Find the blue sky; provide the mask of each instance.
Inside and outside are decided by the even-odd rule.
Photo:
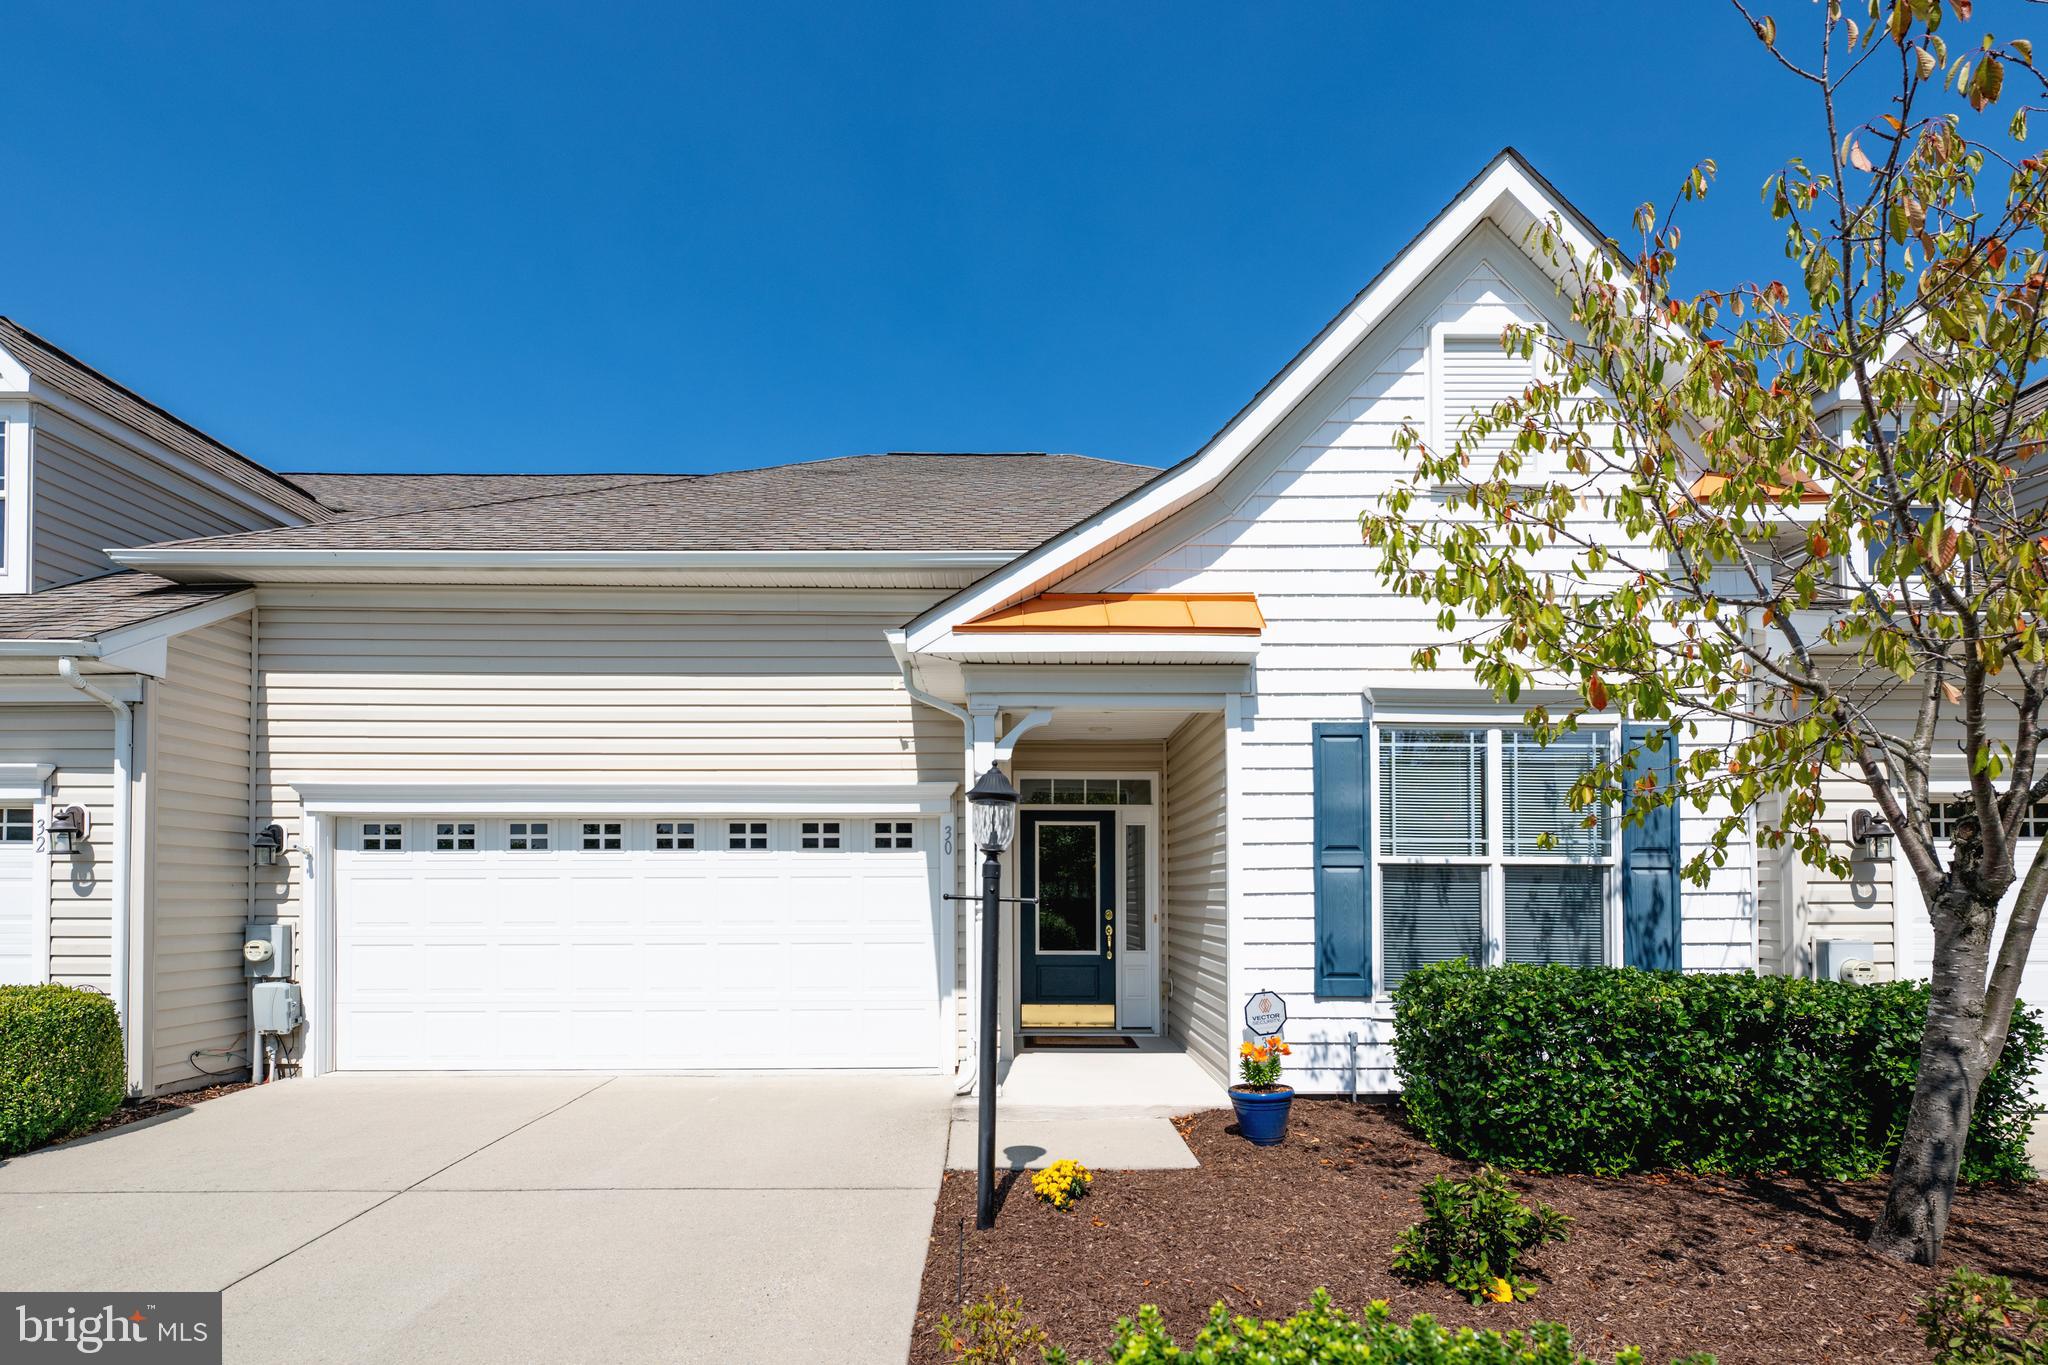
[[[9,12],[8,196],[0,309],[253,456],[282,469],[708,470],[884,449],[1050,449],[1166,464],[1196,449],[1503,144],[1514,143],[1610,232],[1702,155],[1721,161],[1723,185],[1686,233],[1694,286],[1779,269],[1778,235],[1759,210],[1756,187],[1813,119],[1731,10],[1709,0],[1617,4],[937,3],[915,5],[382,3],[125,5],[15,0]],[[1781,0],[1783,25],[1809,22],[1815,5]]]

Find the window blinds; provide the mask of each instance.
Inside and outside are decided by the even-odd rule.
[[[1465,956],[1480,965],[1484,951],[1481,917],[1483,869],[1475,866],[1396,865],[1381,869],[1385,990],[1393,990],[1408,972],[1432,963]]]
[[[1574,783],[1606,755],[1606,737],[1601,732],[1558,735],[1549,746],[1540,745],[1532,732],[1510,730],[1503,735],[1503,809],[1505,853],[1510,857],[1560,855],[1603,857],[1608,847],[1608,821],[1605,807],[1574,813],[1568,800]],[[1554,843],[1546,849],[1541,838],[1553,835]],[[1594,827],[1585,828],[1585,818],[1594,815]]]
[[[1604,960],[1603,929],[1604,870],[1593,867],[1549,867],[1511,866],[1505,870],[1505,956],[1508,963],[1551,963],[1574,966],[1600,966]]]
[[[1381,853],[1391,856],[1469,856],[1486,854],[1486,735],[1484,731],[1387,730],[1381,733],[1379,787]]]

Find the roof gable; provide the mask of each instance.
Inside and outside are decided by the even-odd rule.
[[[264,502],[290,518],[316,522],[332,514],[308,492],[91,367],[11,319],[0,317],[0,382],[10,388],[41,389],[77,403],[186,458],[247,494]]]
[[[1062,584],[1089,564],[1124,545],[1213,490],[1293,414],[1478,226],[1491,221],[1511,243],[1522,244],[1529,229],[1555,213],[1562,221],[1571,246],[1583,255],[1604,249],[1606,240],[1586,217],[1511,148],[1497,155],[1352,301],[1195,455],[927,611],[905,628],[905,644],[914,652],[940,641],[955,627]],[[1518,247],[1546,275],[1550,264]]]

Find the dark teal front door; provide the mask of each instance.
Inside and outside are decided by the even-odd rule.
[[[1115,1023],[1115,974],[1113,957],[1116,925],[1115,814],[1112,810],[1033,810],[1022,812],[1018,837],[1020,896],[1038,904],[1022,906],[1019,921],[1021,1018],[1025,1028],[1113,1027]]]

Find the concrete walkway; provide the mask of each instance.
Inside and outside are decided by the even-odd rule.
[[[885,1077],[342,1076],[266,1086],[0,1165],[0,1288],[16,1290],[225,1290],[225,1359],[250,1362],[673,1361],[902,1361],[906,1355],[947,1136],[950,1093],[940,1079]]]

